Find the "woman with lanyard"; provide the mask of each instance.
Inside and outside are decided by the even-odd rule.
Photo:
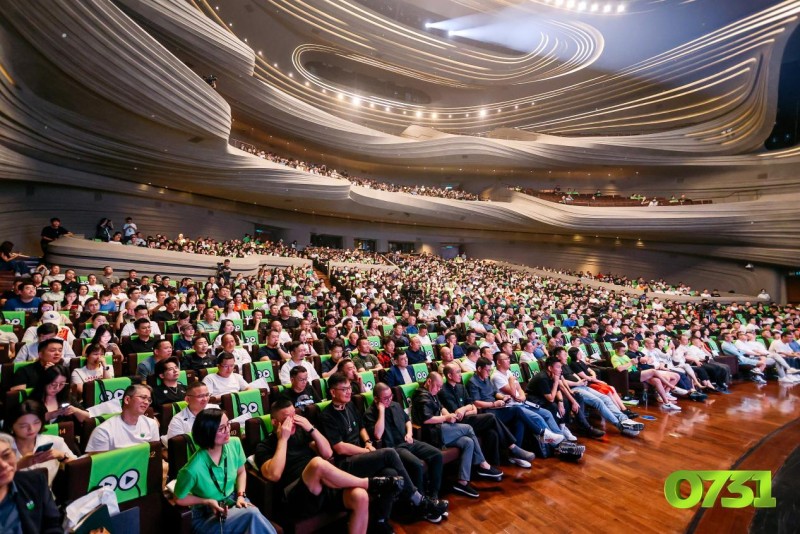
[[[198,413],[192,428],[192,435],[198,450],[178,474],[175,490],[178,506],[192,506],[192,529],[195,534],[263,534],[276,532],[273,526],[247,498],[245,492],[246,483],[245,456],[240,441],[230,441],[230,425],[226,416],[220,409],[208,408]]]

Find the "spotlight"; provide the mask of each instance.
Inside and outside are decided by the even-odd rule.
[[[428,29],[433,25],[429,22],[425,22],[424,27],[426,28],[424,29]]]
[[[611,12],[612,8],[611,4],[606,4],[604,7],[603,12],[605,13],[609,13]]]
[[[585,11],[587,7],[587,6],[586,2],[580,2],[578,5],[577,9],[580,11]]]
[[[355,96],[353,97],[352,98],[352,104],[357,106],[361,104],[361,98],[356,96]]]
[[[488,112],[484,109],[481,109],[479,112],[479,117],[485,117],[487,113]]]
[[[617,7],[617,13],[623,13],[625,10],[626,9],[624,4],[619,4]]]
[[[415,116],[418,118],[422,118],[422,114],[423,115],[421,111],[416,111]]]
[[[751,263],[747,263],[744,268],[749,271],[753,271],[754,269],[754,265]]]
[[[391,107],[389,106],[385,106],[385,110],[386,112],[390,112],[391,111]]]
[[[599,6],[597,3],[593,3],[590,8],[591,13],[592,12],[596,12],[599,10]]]
[[[447,33],[448,37],[454,37],[456,35],[456,31],[452,30],[449,30]]]

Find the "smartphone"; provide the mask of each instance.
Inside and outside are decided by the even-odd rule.
[[[36,448],[34,453],[40,453],[45,452],[49,450],[53,447],[53,442],[51,442],[42,445]]]
[[[71,406],[69,402],[65,402],[60,404],[60,409],[63,410],[70,407]]]

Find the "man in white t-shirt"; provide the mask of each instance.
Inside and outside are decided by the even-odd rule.
[[[297,366],[302,366],[307,370],[309,382],[320,378],[312,363],[305,360],[307,353],[307,349],[306,345],[299,342],[294,342],[289,345],[289,351],[292,358],[282,365],[279,374],[279,379],[281,384],[291,384],[290,373],[291,369]]]
[[[210,373],[203,379],[203,383],[207,386],[213,401],[218,402],[220,397],[225,394],[243,391],[251,388],[241,375],[233,372],[235,365],[235,360],[233,355],[228,352],[222,352],[217,358],[217,363],[218,371],[216,374]]]
[[[194,422],[198,413],[207,408],[219,408],[214,404],[209,404],[210,394],[206,384],[199,382],[194,382],[188,386],[185,397],[188,406],[173,416],[169,424],[166,437],[169,439],[175,436],[191,433]]]
[[[133,384],[124,391],[122,402],[122,413],[118,416],[113,417],[100,425],[93,431],[86,447],[86,452],[91,454],[129,447],[142,443],[158,441],[159,437],[158,423],[144,415],[152,402],[152,390],[149,386],[141,384]]]
[[[140,305],[135,308],[135,316],[134,321],[126,324],[123,328],[121,334],[122,337],[130,336],[136,333],[135,320],[143,318],[149,319],[149,313],[147,307],[143,305]],[[162,334],[158,325],[157,322],[150,320],[151,328],[151,335],[159,338]]]

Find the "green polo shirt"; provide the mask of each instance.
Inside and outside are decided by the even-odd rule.
[[[615,369],[620,366],[630,363],[631,359],[626,355],[622,355],[614,354],[611,358],[612,365]],[[638,370],[635,364],[628,369],[628,372],[634,372]]]
[[[213,462],[209,455],[207,450],[198,450],[184,467],[179,472],[175,489],[175,494],[180,500],[190,494],[200,498],[209,498],[218,501],[224,500],[234,492],[238,471],[247,461],[239,439],[232,439],[223,446],[223,451],[218,465]]]

